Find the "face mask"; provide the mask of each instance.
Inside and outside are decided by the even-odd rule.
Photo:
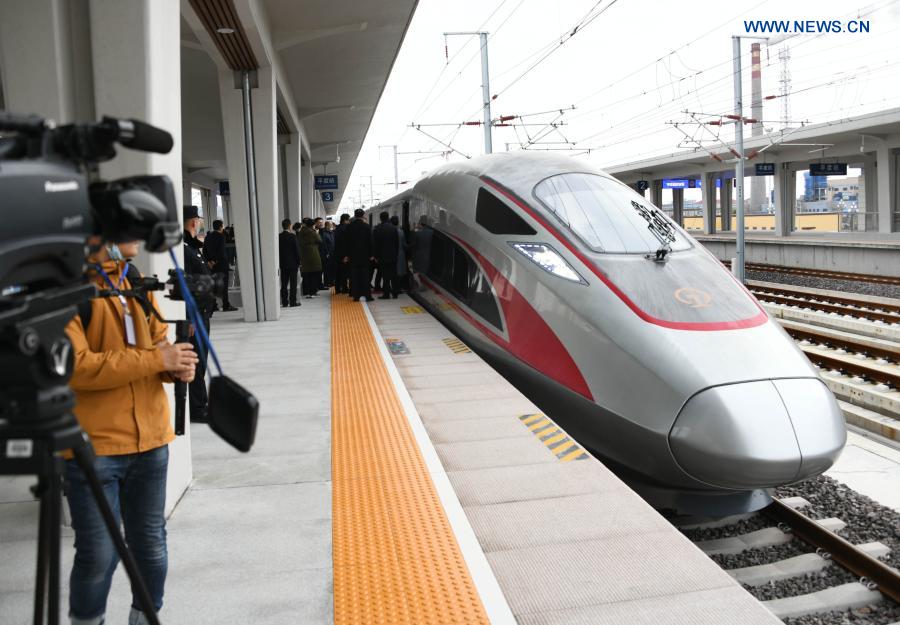
[[[120,250],[116,244],[112,244],[107,246],[108,253],[110,260],[117,261],[121,261],[125,260]]]

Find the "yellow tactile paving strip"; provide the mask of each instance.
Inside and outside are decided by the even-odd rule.
[[[361,305],[339,296],[332,297],[332,441],[334,620],[335,625],[374,625],[379,624],[440,625],[489,624],[479,597],[381,356]]]

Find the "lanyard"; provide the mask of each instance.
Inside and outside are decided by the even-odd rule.
[[[132,346],[136,345],[136,336],[134,322],[125,296],[120,293],[119,290],[123,283],[127,272],[126,268],[123,268],[120,274],[118,284],[114,284],[109,276],[99,264],[94,266],[116,294],[117,294],[123,310],[123,318],[126,343]],[[117,269],[119,266],[117,261]]]

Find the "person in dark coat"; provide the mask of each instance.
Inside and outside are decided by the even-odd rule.
[[[297,238],[291,230],[291,223],[290,219],[283,219],[282,224],[283,231],[279,235],[279,246],[280,294],[282,307],[292,307],[300,305],[297,300],[297,273],[301,263],[300,247]]]
[[[349,293],[349,266],[342,261],[347,256],[346,233],[350,220],[350,215],[345,213],[340,216],[340,221],[335,231],[334,237],[335,241],[336,275],[336,293]]]
[[[381,299],[397,298],[399,290],[397,280],[397,267],[400,242],[398,228],[389,222],[390,216],[386,210],[379,215],[380,223],[373,231],[373,240],[374,254],[382,277],[383,293]]]
[[[202,253],[203,243],[196,237],[203,221],[196,206],[184,205],[183,210],[184,231],[183,235],[184,273],[188,275],[211,275],[210,269]],[[195,370],[195,375],[188,388],[188,400],[191,422],[207,423],[208,399],[206,381],[207,351],[199,348],[200,334],[196,329],[191,336],[190,341],[199,358]],[[211,333],[210,321],[216,305],[214,296],[207,294],[194,298],[199,314],[208,334]]]
[[[418,273],[429,274],[429,269],[433,231],[431,224],[431,219],[426,215],[421,215],[419,219],[417,228],[413,235],[411,254],[412,254],[413,270]]]
[[[393,215],[390,220],[391,224],[397,228],[399,239],[397,267],[397,277],[398,291],[409,291],[408,280],[408,266],[407,255],[409,246],[406,239],[406,234],[400,226],[399,216]]]
[[[213,225],[213,230],[207,234],[203,242],[203,254],[213,274],[222,282],[222,311],[234,311],[238,309],[231,305],[228,298],[229,272],[229,264],[226,252],[226,237],[224,231],[224,223],[220,220],[214,220]]]
[[[370,276],[370,264],[374,259],[371,227],[365,220],[365,210],[356,208],[353,221],[348,225],[344,235],[346,239],[345,255],[342,260],[350,269],[351,297],[356,301],[363,297],[372,302]]]
[[[302,273],[302,292],[307,299],[318,296],[318,291],[321,284],[322,264],[319,251],[322,240],[318,232],[315,228],[315,221],[311,218],[305,218],[296,236],[300,246]]]
[[[331,221],[326,221],[324,226],[320,233],[323,243],[323,247],[325,255],[322,259],[323,265],[324,283],[327,289],[335,285],[336,273],[335,242],[334,223]]]

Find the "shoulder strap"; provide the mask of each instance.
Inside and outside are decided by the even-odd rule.
[[[136,281],[140,280],[143,277],[137,267],[129,262],[126,262],[126,277],[131,285],[134,285]],[[147,300],[137,299],[146,317],[149,319],[152,313],[151,308],[152,304]]]
[[[92,300],[78,302],[77,309],[77,313],[81,319],[82,325],[86,334],[91,321],[92,313]]]

